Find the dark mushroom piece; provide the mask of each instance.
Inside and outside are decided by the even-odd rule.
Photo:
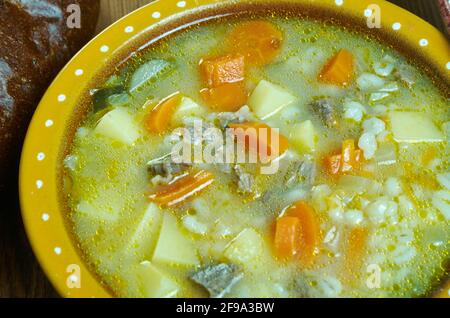
[[[171,154],[169,154],[162,157],[151,160],[147,164],[149,174],[153,177],[159,176],[161,181],[164,183],[168,183],[174,179],[174,176],[183,172],[190,167],[189,165],[184,163],[175,163],[172,161]]]
[[[207,290],[212,298],[222,298],[231,291],[231,289],[244,277],[243,273],[239,271],[235,265],[222,263],[221,264],[213,265],[206,266],[191,274],[190,277],[193,281],[202,286]]]
[[[335,126],[338,124],[336,112],[336,108],[332,101],[328,98],[319,99],[315,100],[308,104],[308,106],[313,113],[317,115],[324,125],[330,128]]]
[[[314,162],[309,158],[305,158],[300,160],[293,162],[291,167],[288,170],[286,174],[286,183],[285,183],[287,187],[292,187],[299,183],[303,183],[310,186],[313,185],[316,175],[316,166]]]

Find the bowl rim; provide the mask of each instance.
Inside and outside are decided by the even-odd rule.
[[[32,119],[25,141],[20,162],[19,189],[22,216],[26,232],[34,252],[41,266],[53,285],[61,296],[90,298],[95,297],[104,298],[114,296],[84,262],[68,230],[59,199],[60,193],[59,172],[62,167],[61,159],[61,150],[66,142],[69,123],[89,82],[103,69],[105,65],[113,60],[117,53],[127,47],[144,33],[153,28],[158,28],[168,20],[202,8],[209,9],[219,5],[250,3],[274,4],[274,0],[157,0],[127,15],[110,26],[92,40],[72,58],[51,84],[41,101]],[[310,5],[343,13],[359,19],[364,19],[369,5],[378,5],[381,10],[388,13],[382,16],[382,28],[404,40],[414,49],[422,52],[428,61],[437,67],[444,77],[449,78],[450,62],[450,46],[445,36],[429,24],[411,13],[384,0],[277,0],[276,2]],[[450,283],[439,291],[436,295],[442,297],[449,297]]]

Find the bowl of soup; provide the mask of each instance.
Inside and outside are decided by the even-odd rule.
[[[449,140],[450,128],[449,87],[449,44],[443,35],[415,16],[385,1],[336,0],[322,1],[291,0],[287,1],[161,1],[151,3],[115,23],[79,52],[50,86],[31,123],[22,155],[20,178],[20,192],[23,218],[31,244],[45,272],[62,297],[284,297],[409,297],[448,296],[448,279],[450,200]]]

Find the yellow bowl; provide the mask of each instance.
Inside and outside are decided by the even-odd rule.
[[[61,170],[63,157],[83,110],[79,109],[79,100],[85,96],[87,87],[101,72],[106,64],[113,63],[133,46],[137,47],[145,41],[154,40],[165,33],[173,31],[181,24],[176,21],[185,23],[234,12],[238,10],[259,10],[276,3],[281,3],[286,6],[299,4],[303,13],[313,15],[319,12],[325,16],[332,16],[346,24],[364,26],[367,20],[365,16],[370,5],[378,5],[371,9],[381,10],[381,29],[372,29],[372,33],[384,38],[403,53],[417,55],[426,61],[425,71],[439,73],[444,82],[449,83],[450,55],[450,47],[445,37],[430,25],[412,14],[383,0],[201,0],[159,0],[141,8],[112,25],[94,39],[75,56],[60,73],[43,97],[30,125],[22,154],[20,172],[20,195],[23,219],[31,245],[42,267],[60,295],[68,297],[111,297],[111,293],[85,263],[66,222],[65,213],[66,209],[62,192]],[[440,289],[436,295],[449,297],[449,285]]]

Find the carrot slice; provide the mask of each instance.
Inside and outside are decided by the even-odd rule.
[[[354,73],[354,59],[352,53],[345,49],[341,49],[337,54],[326,63],[319,74],[318,79],[321,82],[329,84],[333,84],[339,86],[345,87],[350,83]]]
[[[180,93],[178,92],[169,96],[157,104],[144,119],[144,125],[147,131],[151,133],[162,133],[166,131],[170,125],[171,118],[177,107],[180,105],[182,97]]]
[[[271,156],[280,156],[288,149],[289,145],[288,141],[286,137],[278,133],[272,128],[264,123],[250,122],[244,123],[233,123],[228,126],[233,129],[233,134],[237,137],[238,141],[244,141],[246,151],[255,152],[258,154],[260,159],[276,159]]]
[[[362,160],[362,151],[359,149],[355,149],[355,141],[351,139],[347,140],[344,140],[342,146],[342,153],[329,156],[325,159],[325,164],[326,168],[330,174],[335,175],[342,173],[343,174],[353,171],[358,168],[360,163]]]
[[[241,81],[236,83],[230,83],[224,84],[220,86],[211,88],[206,88],[201,90],[200,94],[207,105],[216,111],[223,112],[234,112],[240,109],[246,103],[248,98],[248,94],[245,85]]]
[[[341,172],[347,172],[352,170],[354,166],[356,161],[355,156],[355,144],[354,140],[344,140],[342,146],[341,167]]]
[[[171,183],[158,189],[155,193],[153,193],[148,196],[149,200],[154,202],[163,207],[169,207],[180,203],[188,199],[197,194],[213,183],[214,179],[214,175],[206,170],[201,170],[197,172],[191,172],[177,179]]]
[[[345,266],[348,273],[351,273],[358,270],[362,265],[367,243],[368,237],[368,229],[360,227],[357,227],[352,229],[349,235],[345,258]]]
[[[321,239],[320,234],[320,228],[314,209],[304,201],[300,201],[287,209],[285,215],[289,217],[294,217],[299,219],[300,225],[299,249],[298,256],[299,260],[304,267],[309,267],[313,265],[316,254],[316,249],[319,248]]]
[[[339,173],[340,172],[341,162],[341,155],[333,155],[328,157],[327,157],[326,161],[327,169],[328,170],[330,174],[335,175]]]
[[[301,236],[301,229],[300,220],[296,217],[289,217],[285,216],[277,219],[276,223],[276,227],[274,240],[274,244],[276,256],[282,259],[290,259],[298,253],[300,249],[299,243],[299,239]]]
[[[237,54],[228,54],[228,55],[207,59],[203,59],[200,63],[200,68],[202,77],[207,86],[211,88],[220,86],[227,83],[234,83],[239,82],[244,80],[245,67],[244,62],[244,56]]]
[[[245,58],[246,64],[250,65],[259,66],[268,64],[274,60],[281,50],[283,39],[282,33],[278,30],[274,24],[266,21],[252,21],[250,22],[245,22],[237,26],[229,35],[225,42],[228,48],[232,52],[236,52],[242,54]]]

